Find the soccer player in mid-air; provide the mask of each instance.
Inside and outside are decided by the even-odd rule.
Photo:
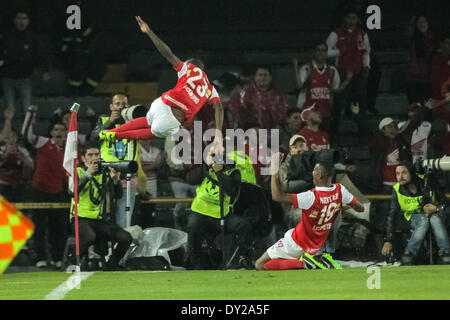
[[[146,139],[154,136],[163,138],[169,135],[175,134],[181,127],[184,122],[192,120],[195,115],[203,106],[206,103],[210,104],[215,110],[215,124],[217,131],[221,133],[215,135],[215,142],[221,146],[221,134],[224,114],[223,107],[216,89],[211,85],[205,72],[203,71],[204,65],[201,60],[194,58],[188,60],[184,62],[174,55],[169,47],[160,39],[155,34],[146,23],[138,15],[136,19],[142,32],[148,35],[161,55],[169,61],[173,67],[178,73],[178,82],[174,88],[162,94],[162,96],[153,101],[146,117],[137,118],[114,129],[106,131],[101,131],[99,135],[101,139],[114,140],[130,139],[131,140]]]
[[[314,189],[298,194],[287,194],[283,192],[280,185],[276,166],[281,160],[280,153],[275,153],[272,159],[271,167],[272,173],[271,182],[272,196],[273,200],[291,204],[296,208],[302,208],[301,220],[296,227],[287,231],[282,239],[273,245],[256,261],[255,266],[257,270],[311,269],[341,268],[339,264],[334,261],[331,255],[325,253],[319,257],[314,257],[326,240],[337,216],[345,205],[352,207],[359,212],[363,212],[364,208],[350,192],[342,185],[338,183],[332,184],[332,178],[334,174],[334,167],[332,163],[320,162],[314,167],[313,174]]]

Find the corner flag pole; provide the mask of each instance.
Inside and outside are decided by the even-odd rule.
[[[78,138],[76,133],[76,155],[74,155],[73,166],[74,191],[74,210],[75,228],[75,232],[76,254],[76,260],[77,266],[80,266],[80,258],[79,237],[78,214],[78,174],[77,170],[78,164]],[[77,134],[77,113],[79,109],[80,105],[76,103],[74,103],[70,110],[74,112],[76,129]]]
[[[76,254],[76,260],[77,266],[80,266],[79,234],[78,219],[78,175],[77,171],[78,163],[78,147],[77,113],[79,109],[80,105],[78,103],[74,103],[70,109],[71,113],[70,123],[69,128],[65,149],[64,159],[63,166],[67,173],[72,179],[73,183],[74,200],[73,213],[74,219]]]

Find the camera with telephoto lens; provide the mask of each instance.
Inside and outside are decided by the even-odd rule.
[[[128,107],[121,110],[121,117],[122,117],[124,121],[130,121],[134,119],[142,117],[146,117],[147,112],[147,108],[145,106],[141,105],[135,105]]]
[[[431,159],[427,159],[420,161],[420,164],[422,168],[427,168],[433,170],[450,171],[450,156],[445,156],[441,158]]]
[[[99,165],[99,172],[105,171],[110,169],[108,168],[112,168],[121,173],[129,173],[133,174],[137,172],[138,168],[138,166],[137,162],[132,160],[133,161],[124,160],[120,161],[108,162],[101,159],[100,158]]]

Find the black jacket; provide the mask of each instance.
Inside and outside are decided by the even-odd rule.
[[[399,219],[404,219],[398,215],[403,214],[398,201],[397,193],[393,188],[389,214],[387,219],[386,236],[386,241],[392,242],[393,234],[396,230]],[[442,206],[446,206],[448,201],[442,189],[438,184],[431,173],[429,180],[430,182],[430,188],[434,194],[435,198],[434,204],[439,207]],[[424,194],[424,183],[423,179],[415,178],[415,184],[418,190],[418,194],[416,195],[412,194],[406,186],[400,185],[399,190],[400,194],[411,197],[415,197]],[[423,206],[431,200],[424,200]]]
[[[50,61],[42,43],[38,37],[32,31],[28,30],[20,32],[16,30],[10,30],[2,34],[0,38],[0,61],[3,61],[3,64],[0,68],[0,76],[8,78],[30,78],[35,68],[36,67],[40,66],[44,72],[48,72],[50,63]]]

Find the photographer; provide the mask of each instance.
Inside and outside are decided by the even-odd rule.
[[[202,253],[202,243],[206,238],[209,248],[209,254],[212,254],[212,245],[216,237],[221,231],[220,222],[221,217],[220,198],[220,188],[223,188],[223,213],[225,220],[225,232],[234,234],[237,239],[237,243],[240,248],[238,254],[240,266],[250,268],[251,265],[247,258],[247,247],[250,241],[249,237],[251,233],[251,226],[248,220],[241,216],[234,214],[229,214],[232,205],[239,194],[239,187],[241,183],[241,175],[239,170],[234,165],[223,164],[219,164],[217,160],[219,155],[214,155],[214,151],[212,147],[207,160],[207,173],[201,184],[196,191],[196,196],[192,203],[191,209],[192,211],[188,218],[188,249],[191,262],[194,268],[198,270],[211,268],[210,263],[204,261]]]
[[[107,265],[108,270],[114,270],[118,268],[118,263],[126,252],[132,241],[131,235],[126,231],[114,223],[114,199],[119,199],[122,195],[122,188],[120,182],[120,173],[111,168],[99,168],[100,164],[100,151],[97,145],[89,142],[82,157],[85,167],[83,168],[77,168],[79,178],[78,189],[79,201],[78,205],[79,227],[80,249],[80,257],[83,258],[88,254],[88,248],[94,244],[104,248],[107,241],[111,241],[117,244],[111,257]],[[70,190],[73,194],[73,180],[70,178]],[[73,198],[72,200],[72,211],[73,209]]]
[[[450,252],[448,235],[445,229],[441,216],[446,204],[445,194],[442,193],[438,187],[431,183],[431,199],[426,198],[427,191],[424,184],[424,179],[418,176],[410,163],[406,162],[402,162],[396,168],[396,176],[398,183],[393,186],[391,205],[387,223],[386,235],[385,242],[382,249],[382,255],[386,255],[390,254],[392,250],[393,234],[396,229],[397,216],[401,211],[406,221],[408,221],[412,229],[411,237],[408,241],[402,260],[402,264],[406,265],[411,264],[419,252],[422,243],[428,230],[430,225],[436,238],[437,244],[439,248],[439,258],[441,263],[450,264]]]
[[[100,144],[101,158],[106,161],[113,162],[113,161],[130,160],[139,161],[139,155],[140,143],[135,140],[128,140],[112,141],[104,139],[100,139],[99,132],[115,128],[125,123],[125,121],[122,116],[122,110],[130,107],[128,101],[128,96],[123,93],[117,93],[113,95],[110,107],[110,116],[104,116],[99,118],[96,126],[91,133],[91,140]],[[126,180],[122,178],[122,197],[118,200],[116,210],[116,223],[123,228],[127,227],[126,204]],[[132,215],[134,209],[136,192],[138,188],[138,181],[136,177],[132,177],[131,180],[130,214]],[[128,159],[129,147],[131,148],[132,159]],[[145,187],[140,191],[145,192]],[[132,220],[130,216],[130,221]]]

